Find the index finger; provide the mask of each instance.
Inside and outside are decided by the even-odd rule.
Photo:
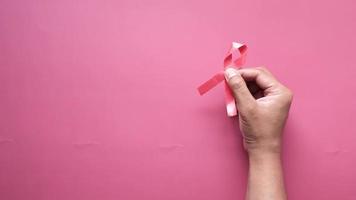
[[[267,90],[267,89],[276,87],[280,84],[276,78],[268,71],[264,68],[242,68],[244,69],[239,69],[239,72],[241,75],[245,80],[246,81],[252,81],[256,82],[257,86],[261,88],[263,90]]]

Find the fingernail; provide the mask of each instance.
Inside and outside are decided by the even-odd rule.
[[[235,76],[237,76],[239,73],[236,69],[232,68],[228,68],[226,69],[224,75],[225,73],[225,78],[228,80]]]

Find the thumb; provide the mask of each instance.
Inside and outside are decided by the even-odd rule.
[[[253,107],[255,103],[256,103],[254,98],[250,92],[244,80],[240,74],[237,69],[231,68],[227,68],[225,71],[225,77],[228,84],[236,100],[236,102],[238,110],[242,111],[247,109],[248,110]]]

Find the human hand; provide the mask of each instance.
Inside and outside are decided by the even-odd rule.
[[[292,92],[286,87],[276,80],[276,79],[267,69],[259,67],[260,68],[246,68],[242,69],[228,68],[225,71],[225,77],[234,95],[238,111],[240,128],[244,139],[244,146],[248,153],[257,152],[275,152],[279,153],[281,148],[281,141],[282,133],[288,114],[292,99]]]

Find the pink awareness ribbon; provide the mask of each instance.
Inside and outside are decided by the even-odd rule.
[[[224,72],[224,70],[228,67],[233,67],[239,69],[243,65],[244,65],[247,53],[247,46],[239,43],[233,42],[231,47],[224,59],[224,66],[223,70],[215,74],[214,76],[198,87],[198,92],[199,90],[200,95],[203,95],[221,82],[224,81],[225,94],[225,100],[226,104],[227,114],[229,117],[236,116],[237,114],[237,110],[234,97],[233,96],[232,92],[225,79]]]

